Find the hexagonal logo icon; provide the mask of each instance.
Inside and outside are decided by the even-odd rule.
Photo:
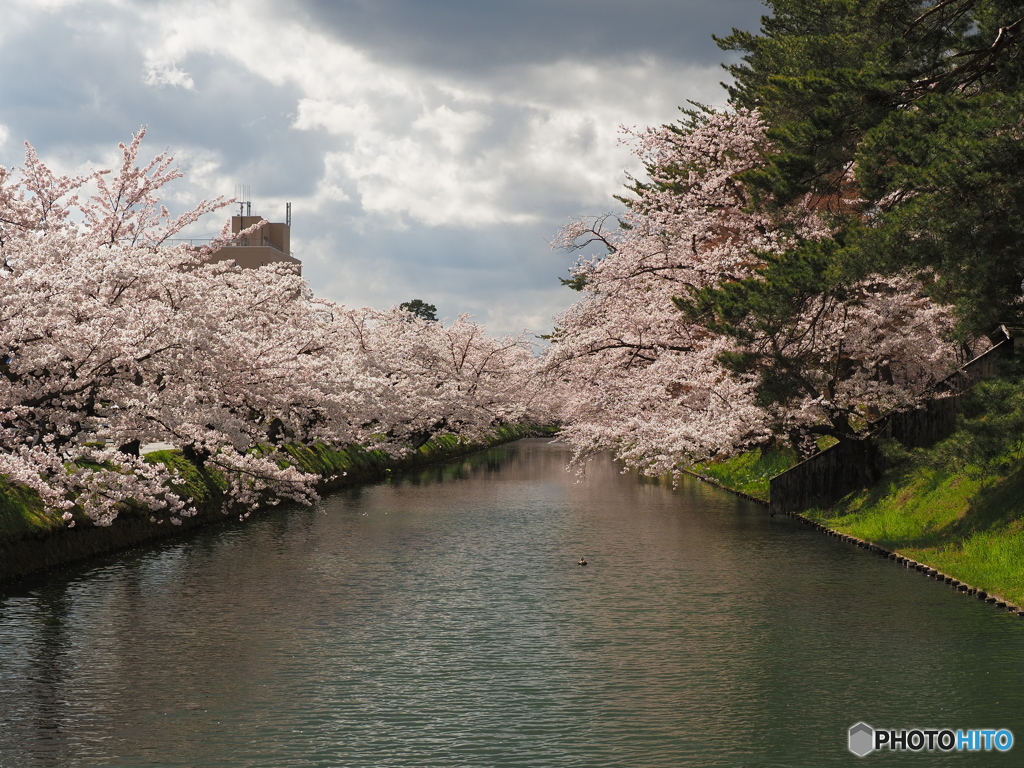
[[[872,727],[862,722],[858,722],[849,729],[848,742],[848,747],[850,751],[859,757],[863,757],[873,751],[873,737],[874,731]]]

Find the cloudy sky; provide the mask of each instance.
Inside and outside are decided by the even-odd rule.
[[[118,143],[146,124],[147,156],[168,149],[188,176],[169,190],[168,203],[179,212],[203,197],[234,196],[236,185],[248,185],[254,214],[283,221],[286,200],[293,204],[292,245],[316,294],[347,304],[386,307],[417,297],[437,305],[441,317],[470,313],[495,333],[548,332],[552,316],[569,305],[575,295],[558,284],[573,258],[548,246],[560,226],[573,216],[616,210],[626,171],[638,171],[627,147],[619,143],[619,125],[640,126],[671,122],[687,99],[721,105],[724,54],[710,38],[736,28],[755,30],[764,7],[758,0],[284,0],[0,0],[0,163],[20,166],[26,140],[53,166],[68,170],[113,166]],[[215,235],[224,220],[208,216],[190,235]]]

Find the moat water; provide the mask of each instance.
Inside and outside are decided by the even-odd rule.
[[[706,485],[686,480],[678,490],[621,473],[609,460],[592,461],[582,482],[566,469],[566,447],[526,439],[433,471],[332,495],[314,509],[281,509],[236,525],[126,553],[0,589],[0,766],[14,768],[63,766],[394,767],[570,766],[660,768],[681,766],[1024,765],[1024,622],[917,574]],[[874,754],[860,760],[847,750],[847,729],[860,720],[879,728],[1007,728],[1022,742],[1008,752]]]

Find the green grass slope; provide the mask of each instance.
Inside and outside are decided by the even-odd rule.
[[[690,472],[704,478],[709,478],[725,488],[742,493],[765,502],[769,502],[769,487],[770,479],[798,463],[798,458],[795,452],[776,448],[758,448],[721,461],[697,464],[690,468]]]
[[[848,497],[831,509],[807,510],[804,515],[833,529],[871,542],[923,563],[987,592],[997,594],[1018,605],[1024,604],[1024,468],[1001,474],[988,473],[981,475],[936,464],[936,452],[944,448],[941,444],[937,448],[916,453],[908,464],[893,472],[874,488]]]
[[[928,449],[907,450],[892,442],[880,445],[889,467],[882,480],[872,488],[847,496],[831,508],[805,510],[802,515],[833,530],[861,539],[929,566],[985,592],[995,594],[1016,605],[1024,605],[1024,363],[1010,363],[1000,377],[981,382],[965,397],[955,433]],[[770,478],[797,463],[796,455],[775,449],[757,449],[723,461],[696,465],[690,471],[730,489],[768,502]]]
[[[891,468],[875,487],[849,496],[830,509],[807,510],[804,515],[835,530],[861,538],[928,565],[973,586],[998,595],[1018,605],[1024,604],[1024,378],[1018,369],[998,378],[979,383],[965,400],[965,408],[952,435],[928,449],[906,451],[891,443],[883,446]]]

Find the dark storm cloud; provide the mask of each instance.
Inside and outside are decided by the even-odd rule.
[[[116,59],[87,39],[72,25],[58,21],[47,28],[46,48],[41,50],[39,37],[28,34],[7,39],[0,48],[0,103],[3,107],[0,119],[8,128],[12,142],[29,141],[41,148],[58,149],[72,142],[76,145],[91,141],[107,141],[112,138],[124,139],[137,124],[127,114],[122,96],[138,87],[134,78]]]
[[[471,74],[526,63],[546,63],[564,58],[591,59],[652,55],[669,61],[707,65],[722,61],[725,56],[711,38],[711,34],[726,35],[733,28],[756,30],[765,8],[759,0],[636,0],[525,0],[490,2],[473,0],[302,0],[299,5],[317,26],[329,28],[336,36],[372,51],[377,59],[409,63],[422,67]]]

